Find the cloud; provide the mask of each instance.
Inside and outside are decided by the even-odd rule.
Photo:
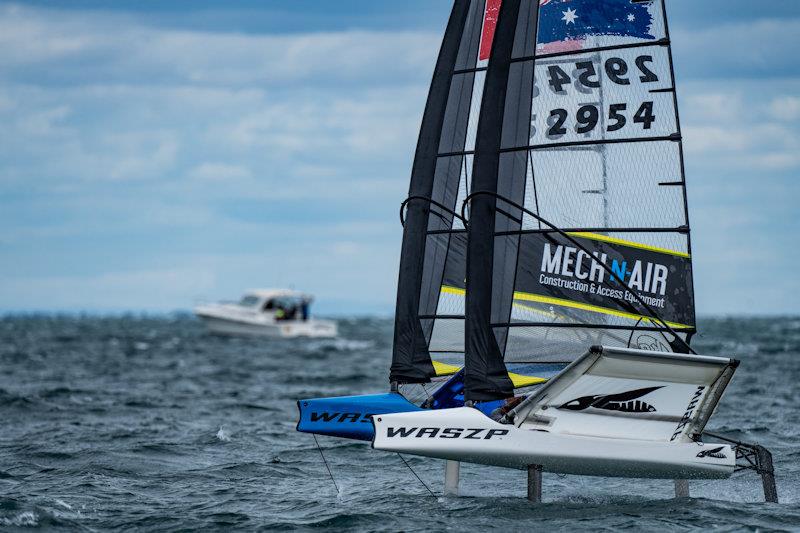
[[[693,80],[678,85],[684,136],[697,308],[701,314],[759,313],[792,313],[799,309],[791,291],[797,286],[793,266],[800,257],[797,251],[784,245],[792,241],[800,226],[795,212],[800,196],[800,123],[784,118],[793,112],[794,99],[800,86],[800,77],[780,78]]]
[[[395,80],[425,78],[418,66],[434,60],[441,36],[432,32],[398,31],[351,31],[261,35],[203,31],[191,31],[143,26],[122,15],[109,15],[29,8],[18,5],[0,5],[0,67],[29,80],[43,80],[65,84],[144,82],[148,84],[194,84],[225,87],[258,84],[263,86],[294,85],[312,80],[328,79],[338,83],[375,83],[374,72]]]
[[[245,286],[292,285],[318,294],[320,302],[347,302],[351,311],[369,303],[392,308],[401,233],[396,211],[406,192],[419,123],[441,35],[439,31],[344,29],[339,31],[251,34],[215,30],[210,22],[201,30],[149,23],[130,13],[1,4],[0,9],[0,280],[1,308],[165,308],[188,307],[196,296],[235,297]],[[673,30],[683,126],[701,310],[743,310],[735,297],[737,286],[754,284],[749,275],[758,262],[745,257],[749,241],[781,279],[789,279],[797,257],[773,241],[789,242],[798,197],[800,82],[796,48],[798,20],[789,18]],[[774,310],[778,304],[764,303],[747,310]],[[781,309],[796,309],[791,302],[780,300]]]
[[[196,295],[213,288],[216,276],[209,269],[200,267],[147,270],[112,271],[98,275],[78,276],[6,277],[0,281],[0,292],[8,302],[20,302],[11,308],[30,311],[49,310],[123,311],[131,308],[158,311],[174,311],[176,301],[191,302]]]
[[[169,309],[188,306],[196,295],[233,297],[246,285],[300,285],[329,300],[381,304],[393,299],[400,231],[395,212],[407,188],[413,149],[429,76],[439,36],[409,32],[346,32],[263,36],[184,31],[142,26],[120,17],[89,12],[65,13],[25,7],[0,6],[0,102],[0,263],[2,308],[124,308]]]
[[[705,161],[723,167],[782,170],[800,167],[800,126],[791,119],[792,113],[800,113],[800,99],[787,93],[796,89],[799,80],[774,81],[770,83],[770,90],[777,93],[772,95],[759,92],[752,82],[739,82],[735,79],[719,84],[689,84],[683,92],[681,115],[685,120],[683,131],[687,153]]]
[[[191,178],[203,181],[227,183],[240,180],[250,180],[253,175],[251,170],[245,166],[232,164],[208,162],[205,162],[191,169],[188,174]]]
[[[69,115],[71,110],[68,106],[62,105],[48,109],[34,112],[26,116],[22,116],[19,120],[17,126],[20,134],[36,137],[59,135],[66,133],[66,129],[59,127],[63,120]]]
[[[725,78],[760,79],[762,86],[767,84],[766,80],[794,76],[800,71],[800,57],[794,52],[797,48],[797,37],[800,33],[800,19],[796,12],[794,17],[740,21],[689,29],[675,29],[672,33],[672,42],[676,61],[684,75],[695,79],[712,78]],[[737,9],[732,4],[729,9]]]
[[[783,121],[794,121],[800,119],[800,97],[792,95],[786,95],[774,98],[769,103],[767,107],[772,118]]]

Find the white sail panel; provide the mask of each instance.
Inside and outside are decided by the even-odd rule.
[[[525,198],[525,207],[561,228],[644,228],[673,230],[687,224],[683,188],[675,184],[681,182],[679,146],[673,140],[643,143],[627,143],[531,150],[530,157],[535,173],[535,193],[531,182],[529,195]],[[525,220],[524,229],[539,228],[539,222],[529,216]]]
[[[670,136],[676,132],[675,108],[671,92],[667,92],[672,86],[666,47],[662,46],[610,50],[536,60],[530,136],[529,142],[532,146],[581,141],[635,139]]]

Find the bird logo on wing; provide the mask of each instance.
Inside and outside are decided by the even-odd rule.
[[[630,413],[647,413],[656,412],[656,408],[652,405],[638,399],[658,389],[664,388],[661,386],[653,386],[619,393],[603,395],[593,395],[580,397],[569,401],[560,406],[559,409],[564,409],[576,411],[580,411],[591,408]]]
[[[722,446],[707,450],[700,451],[696,456],[698,458],[713,457],[711,458],[725,459],[726,455],[721,451],[725,448]]]

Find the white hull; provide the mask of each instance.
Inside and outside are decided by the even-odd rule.
[[[241,335],[280,338],[309,337],[318,338],[328,338],[337,336],[337,327],[334,321],[312,319],[305,321],[259,321],[261,322],[236,320],[218,317],[198,315],[209,331],[216,334],[237,336]]]
[[[680,479],[728,477],[734,472],[736,456],[730,445],[696,443],[694,437],[701,433],[736,366],[736,362],[726,358],[656,352],[619,348],[593,347],[554,378],[536,390],[510,412],[503,425],[475,409],[468,407],[373,416],[375,428],[374,448],[382,450],[409,453],[437,458],[514,468],[540,465],[547,472],[599,476]]]
[[[599,476],[676,479],[703,479],[724,478],[732,475],[735,464],[735,455],[729,446],[716,444],[677,443],[558,434],[497,423],[476,409],[465,407],[452,409],[374,416],[375,431],[374,448],[386,451],[408,453],[436,458],[496,466],[523,469],[530,465],[541,465],[546,472]]]

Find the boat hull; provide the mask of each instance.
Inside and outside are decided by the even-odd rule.
[[[374,427],[372,423],[372,417],[381,414],[416,411],[422,410],[418,406],[410,402],[398,393],[307,399],[297,401],[300,416],[297,426],[297,431],[322,435],[369,441],[374,437]]]
[[[512,468],[523,469],[530,465],[541,465],[544,472],[613,477],[684,479],[712,479],[729,477],[734,471],[735,455],[728,445],[693,443],[674,443],[655,441],[605,438],[551,433],[545,431],[524,429],[496,422],[473,408],[464,407],[444,410],[381,415],[373,417],[375,428],[374,449],[405,453],[450,460]]]
[[[241,336],[240,335],[277,338],[311,337],[316,338],[329,338],[337,336],[337,325],[332,321],[312,319],[307,321],[293,321],[277,322],[237,320],[221,317],[198,314],[199,318],[203,321],[207,329],[212,333],[220,335]]]

